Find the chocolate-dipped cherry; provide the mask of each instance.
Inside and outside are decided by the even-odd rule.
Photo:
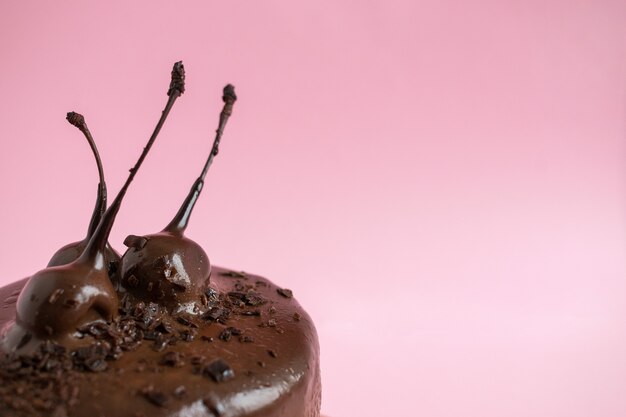
[[[48,263],[48,267],[67,264],[79,258],[97,227],[106,209],[107,203],[107,191],[102,164],[98,150],[92,136],[82,115],[74,112],[70,112],[66,114],[68,122],[79,129],[83,133],[89,144],[95,159],[99,176],[99,180],[96,204],[91,217],[86,237],[80,241],[67,244],[56,252]],[[120,256],[107,242],[105,249],[105,261],[108,268],[109,275],[112,276],[117,270],[119,266]]]
[[[43,339],[54,339],[64,341],[66,345],[79,344],[80,340],[74,337],[75,330],[97,320],[112,320],[117,314],[119,301],[108,275],[105,260],[105,247],[114,221],[126,192],[157,136],[170,110],[178,96],[184,91],[184,69],[180,61],[174,65],[167,104],[154,131],[123,186],[109,208],[105,212],[95,231],[78,259],[66,265],[50,267],[38,272],[29,279],[19,296],[16,306],[16,325],[5,334],[1,344],[5,351],[11,351],[32,348],[36,341]]]
[[[208,257],[203,249],[194,241],[184,236],[193,209],[203,187],[205,177],[214,158],[218,154],[220,140],[236,99],[233,85],[227,85],[224,89],[222,98],[224,103],[211,152],[200,175],[196,180],[179,210],[170,223],[159,233],[143,236],[129,235],[124,242],[128,249],[123,256],[121,265],[122,287],[138,299],[157,302],[166,307],[172,312],[185,311],[193,314],[201,311],[198,304],[202,293],[209,281],[210,265]]]

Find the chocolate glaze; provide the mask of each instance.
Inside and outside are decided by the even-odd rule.
[[[173,311],[184,309],[193,314],[197,313],[200,302],[200,297],[209,281],[210,265],[208,257],[204,250],[195,242],[181,235],[165,232],[142,237],[141,244],[132,245],[126,238],[129,248],[123,257],[121,273],[123,290],[130,292],[136,297],[146,302],[158,302]]]
[[[225,323],[202,320],[193,341],[179,341],[160,351],[155,350],[151,341],[145,340],[134,350],[126,352],[118,359],[107,362],[109,368],[99,373],[84,372],[75,376],[79,390],[74,405],[62,408],[68,417],[120,416],[191,417],[241,417],[245,416],[272,417],[319,417],[321,393],[319,367],[319,348],[315,328],[310,318],[294,298],[286,298],[278,293],[279,288],[268,280],[254,275],[238,273],[214,266],[210,287],[216,292],[222,294],[252,287],[265,302],[260,306],[244,307],[244,311],[259,311],[260,315],[232,314]],[[13,382],[0,385],[0,416],[25,417],[34,415],[53,416],[60,408],[53,404],[50,410],[35,408],[35,414],[29,413],[27,404],[16,402],[25,408],[17,411],[10,405],[17,400],[6,394],[14,392],[20,384]],[[24,284],[24,280],[0,289],[0,329],[10,327],[14,316],[16,295]],[[234,375],[219,382],[202,370],[220,358],[232,371]],[[220,339],[220,335],[228,328],[236,328],[244,333],[227,341]],[[35,388],[29,384],[20,388],[26,393],[31,393]],[[178,353],[180,361],[176,361],[171,352]]]
[[[321,395],[318,340],[312,321],[295,300],[290,290],[277,287],[264,278],[221,268],[211,269],[207,255],[199,245],[183,235],[202,188],[206,174],[218,149],[220,139],[236,98],[233,87],[229,85],[224,89],[224,105],[211,154],[178,213],[162,232],[142,237],[130,235],[124,242],[129,248],[123,258],[121,274],[108,274],[107,240],[124,195],[152,145],[176,98],[184,92],[184,70],[180,62],[174,66],[167,105],[149,141],[121,190],[106,212],[106,190],[98,155],[82,116],[72,113],[67,118],[84,132],[96,155],[100,176],[99,198],[86,240],[64,248],[53,257],[52,264],[70,259],[68,264],[48,267],[29,278],[0,289],[0,417],[92,417],[99,416],[228,417],[261,416],[319,417]]]

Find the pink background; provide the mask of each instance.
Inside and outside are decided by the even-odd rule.
[[[115,196],[163,108],[172,62],[183,59],[187,70],[187,87],[124,202],[110,241],[121,251],[125,235],[160,231],[176,210],[205,160],[221,103],[222,85],[234,82],[240,97],[188,233],[205,247],[214,263],[263,274],[292,289],[317,323],[322,349],[325,413],[335,417],[368,416],[547,416],[626,416],[626,14],[625,1],[318,1],[184,2],[175,7],[171,1],[42,2],[5,0],[0,7],[0,193],[2,285],[42,269],[55,249],[84,235],[95,196],[97,176],[88,145],[63,118],[70,109],[84,114],[101,150],[111,195]]]

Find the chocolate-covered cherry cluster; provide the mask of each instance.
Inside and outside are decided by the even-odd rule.
[[[175,101],[185,90],[185,73],[182,62],[177,62],[172,70],[167,103],[151,136],[126,181],[109,207],[107,209],[107,192],[102,164],[94,141],[83,116],[75,112],[68,113],[67,120],[84,134],[93,152],[98,169],[99,181],[96,204],[85,239],[66,245],[54,254],[47,267],[30,277],[17,300],[15,324],[7,328],[0,336],[0,348],[7,353],[32,350],[44,340],[54,340],[61,343],[80,344],[78,329],[91,323],[113,321],[118,314],[119,295],[125,293],[137,301],[157,303],[172,313],[184,310],[192,314],[201,312],[201,296],[209,283],[210,263],[205,251],[195,242],[184,235],[195,204],[202,190],[207,172],[219,150],[220,139],[237,98],[232,85],[225,86],[222,98],[224,102],[211,152],[200,175],[194,183],[181,207],[170,223],[159,233],[143,236],[129,235],[124,242],[128,248],[122,257],[108,244],[109,235],[125,194],[158,135]]]

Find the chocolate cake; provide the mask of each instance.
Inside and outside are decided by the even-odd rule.
[[[265,278],[239,271],[211,266],[208,256],[198,244],[184,235],[195,204],[202,190],[207,172],[219,150],[220,139],[237,98],[231,84],[224,87],[224,104],[209,157],[177,214],[161,232],[144,236],[129,235],[123,242],[128,248],[122,257],[108,244],[108,237],[125,193],[154,142],[175,101],[184,91],[184,69],[180,61],[174,65],[167,104],[155,129],[126,182],[108,208],[104,173],[96,147],[83,116],[68,112],[68,121],[82,131],[93,150],[100,178],[96,206],[85,239],[65,246],[55,253],[47,267],[28,278],[0,288],[0,416],[103,417],[175,416],[180,417],[220,416],[319,417],[321,394],[317,335],[311,319],[296,301],[290,290],[277,286]]]

